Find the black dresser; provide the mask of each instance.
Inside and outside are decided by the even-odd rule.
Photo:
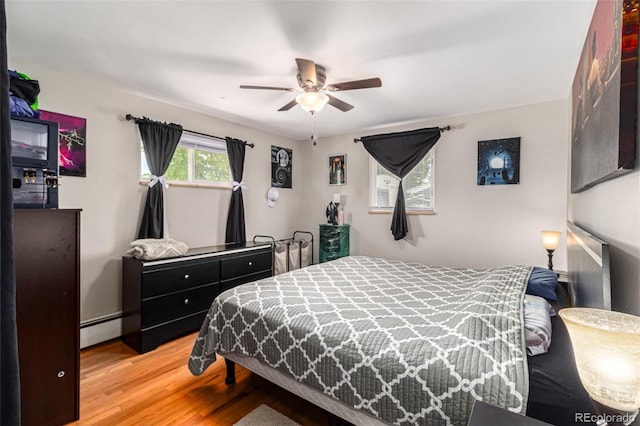
[[[77,420],[79,416],[80,360],[80,210],[66,209],[15,209],[13,225],[15,260],[17,329],[20,372],[22,426],[56,426]]]
[[[172,258],[146,261],[123,256],[123,327],[122,340],[140,354],[153,350],[160,344],[179,336],[199,329],[214,298],[222,292],[241,284],[272,276],[272,245],[266,244],[245,243],[224,245],[193,249],[183,256]]]

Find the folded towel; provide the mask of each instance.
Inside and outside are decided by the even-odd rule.
[[[164,239],[139,239],[130,243],[131,248],[127,251],[125,255],[139,259],[146,260],[150,260],[180,256],[186,254],[188,248],[186,244],[169,238]]]

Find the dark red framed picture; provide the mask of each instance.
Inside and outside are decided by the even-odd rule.
[[[596,5],[572,86],[571,192],[576,193],[633,170],[635,165],[636,143],[638,60],[638,0],[599,0]]]

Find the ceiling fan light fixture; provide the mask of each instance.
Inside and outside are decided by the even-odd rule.
[[[313,114],[314,113],[320,111],[326,105],[330,98],[325,94],[317,92],[306,92],[296,96],[296,102],[300,105],[302,109]]]

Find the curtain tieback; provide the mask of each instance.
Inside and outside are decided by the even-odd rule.
[[[247,188],[247,187],[244,182],[244,181],[239,182],[235,181],[233,181],[233,191],[235,191],[241,188],[241,189],[246,190]]]
[[[158,183],[158,182],[167,189],[169,188],[169,184],[167,183],[166,178],[164,175],[160,176],[152,175],[151,180],[147,186],[152,187]]]

